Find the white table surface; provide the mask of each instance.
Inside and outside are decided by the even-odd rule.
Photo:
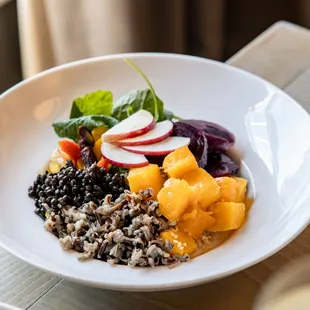
[[[251,309],[252,303],[262,284],[270,275],[284,264],[297,257],[310,252],[310,228],[308,227],[300,236],[281,251],[268,259],[250,268],[224,279],[196,287],[177,291],[146,293],[132,293],[109,291],[85,286],[54,277],[31,266],[19,260],[0,248],[0,301],[8,303],[25,309],[38,310],[44,309],[51,310],[65,310],[104,309],[108,310],[131,309],[140,310],[144,309],[153,310],[199,309],[222,310],[234,309],[239,310]],[[286,22],[278,22],[230,59],[228,63],[263,77],[286,91],[310,112],[310,31]]]

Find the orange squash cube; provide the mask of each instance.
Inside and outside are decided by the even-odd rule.
[[[205,212],[199,209],[194,209],[192,212],[183,214],[182,221],[178,222],[178,226],[179,230],[187,234],[195,239],[199,239],[205,230],[215,224],[215,219],[212,217],[210,212]]]
[[[220,199],[220,187],[212,176],[202,168],[198,168],[185,174],[182,178],[187,181],[191,188],[193,192],[193,205],[197,205],[204,210],[206,210],[208,206],[214,203]]]
[[[130,169],[127,179],[130,187],[130,191],[134,192],[138,192],[141,190],[145,190],[151,187],[153,191],[153,195],[151,199],[156,199],[158,193],[163,186],[164,182],[159,169],[158,165],[154,164],[150,164],[144,167]]]
[[[220,201],[229,202],[244,202],[245,198],[246,190],[248,181],[247,180],[243,178],[231,177],[220,177],[215,179],[220,188],[221,195],[220,200]]]
[[[173,179],[169,179],[164,185],[164,187],[158,192],[157,199],[159,203],[159,209],[162,215],[166,217],[169,221],[174,222],[179,221],[186,210],[189,206],[192,198],[192,192],[188,183],[184,180]]]
[[[196,160],[193,154],[192,154],[187,146],[183,147],[179,148],[167,155],[164,160],[163,165],[164,170],[168,175],[170,177],[176,178],[180,178],[186,173],[199,167]]]
[[[169,178],[169,179],[165,181],[164,186],[165,187],[172,186],[174,184],[179,184],[179,179],[173,178]]]
[[[209,207],[209,211],[212,212],[212,216],[213,216],[215,220],[215,224],[206,230],[213,232],[221,231],[225,231],[237,229],[244,223],[245,217],[245,203],[223,202],[217,202]]]
[[[176,230],[170,229],[161,233],[161,235],[160,235],[165,243],[167,239],[168,240],[173,244],[173,248],[170,252],[173,254],[177,254],[182,256],[186,254],[190,255],[191,254],[197,249],[197,245],[194,239],[188,235],[182,232]]]
[[[235,202],[245,202],[247,188],[248,182],[248,180],[243,178],[238,177],[234,177],[235,181],[236,180],[238,188],[237,193],[237,201]]]

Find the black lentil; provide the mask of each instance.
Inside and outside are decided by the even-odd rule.
[[[28,197],[35,199],[36,214],[45,219],[45,209],[42,204],[47,203],[52,212],[58,212],[60,206],[71,205],[78,207],[85,203],[92,201],[98,204],[108,194],[112,194],[114,199],[115,199],[128,188],[126,181],[126,175],[119,173],[112,175],[108,173],[104,169],[93,164],[90,167],[83,170],[79,170],[75,168],[71,161],[68,161],[65,167],[61,169],[58,173],[52,174],[47,172],[42,175],[38,175],[33,184],[33,185],[28,188]]]

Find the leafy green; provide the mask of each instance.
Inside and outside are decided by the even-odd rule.
[[[95,128],[102,126],[106,126],[110,128],[117,124],[118,122],[116,119],[110,116],[102,115],[91,115],[87,116],[83,116],[66,121],[57,122],[53,123],[53,127],[56,133],[60,137],[64,137],[69,138],[77,142],[78,136],[78,130],[79,126],[86,126],[89,130],[93,130]]]
[[[149,111],[153,116],[157,113],[160,112],[157,120],[159,121],[163,120],[164,116],[163,103],[157,96],[157,106],[154,105],[153,95],[150,89],[140,89],[131,91],[127,94],[119,98],[115,104],[112,111],[112,116],[120,121],[126,118],[132,114],[142,109]]]
[[[112,111],[113,103],[113,96],[111,92],[107,90],[100,90],[87,94],[84,97],[76,98],[73,102],[70,115],[70,119],[71,119],[83,116],[92,115],[105,115],[110,116]]]
[[[172,113],[170,110],[166,110],[165,108],[164,113],[164,118],[163,116],[164,120],[172,120],[174,117],[173,111]]]
[[[73,101],[70,114],[70,119],[77,118],[84,115],[82,113],[79,109],[75,102],[76,101]]]
[[[172,113],[172,119],[180,120],[180,121],[184,119],[176,115],[172,112],[168,110],[165,110],[165,113],[167,113],[166,117],[168,117],[169,114],[169,117]],[[168,119],[170,118],[165,118]],[[170,119],[171,121],[171,118]]]
[[[149,80],[143,72],[130,60],[126,58],[125,61],[139,73],[149,86],[149,89],[135,90],[132,91],[118,99],[114,106],[112,110],[112,116],[120,121],[126,118],[132,114],[142,109],[149,111],[153,115],[156,122],[166,120],[177,119],[181,119],[173,114],[171,111],[164,109],[164,104],[162,100],[157,96],[154,89]]]
[[[128,170],[130,169],[121,167],[114,166],[113,165],[109,171],[111,173],[121,173],[126,174],[130,171]]]
[[[112,110],[112,116],[120,121],[125,119],[134,113],[142,109],[149,111],[154,117],[155,121],[162,121],[167,119],[170,120],[176,118],[173,113],[169,111],[164,109],[164,105],[162,100],[156,95],[154,90],[150,82],[143,72],[131,61],[128,59],[124,60],[137,71],[141,75],[148,85],[150,87],[147,89],[140,89],[131,91],[127,94],[119,98],[115,104]]]
[[[155,121],[163,121],[163,120],[176,118],[172,112],[165,110],[163,102],[156,94],[150,82],[143,72],[131,61],[127,59],[124,60],[137,71],[141,75],[148,85],[149,88],[145,89],[140,89],[131,91],[117,100],[113,107],[113,96],[111,92],[107,90],[100,90],[87,94],[84,96],[74,100],[71,108],[70,119],[69,121],[57,122],[53,124],[54,129],[59,137],[66,137],[77,141],[77,131],[79,126],[85,126],[90,130],[103,125],[110,127],[114,126],[117,122],[125,119],[134,113],[142,109],[149,111],[154,117]]]
[[[112,113],[112,117],[113,117],[120,121],[124,120],[132,114],[142,109],[147,110],[154,116],[155,112],[155,108],[152,94],[150,89],[140,89],[138,90],[134,90],[123,96],[118,99],[113,108]],[[157,105],[159,112],[159,116],[158,121],[177,119],[181,120],[181,118],[177,117],[171,111],[164,109],[164,105],[161,99],[157,97]]]
[[[154,113],[153,115],[156,123],[159,120],[161,112],[162,114],[163,112],[163,104],[161,100],[161,107],[158,99],[159,99],[156,95],[152,85],[149,80],[146,76],[132,61],[127,58],[124,60],[139,73],[146,82],[148,85],[153,98],[153,102],[154,108],[153,107]]]

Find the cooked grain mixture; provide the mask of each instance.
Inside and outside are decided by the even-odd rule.
[[[59,239],[59,241],[64,250],[75,250],[79,252],[78,257],[82,261],[90,258],[94,258],[106,261],[112,264],[118,264],[127,265],[131,267],[138,266],[144,267],[148,266],[169,265],[187,261],[190,257],[174,255],[169,253],[173,246],[171,243],[164,243],[159,236],[160,232],[172,226],[159,212],[157,201],[148,200],[152,195],[152,190],[148,189],[137,194],[125,190],[114,202],[111,195],[107,195],[101,203],[96,204],[92,201],[84,204],[78,208],[67,205],[63,206],[59,205],[59,210],[56,214],[55,209],[51,210],[47,204],[42,204],[46,210],[47,218],[45,222],[45,228],[56,235]]]

